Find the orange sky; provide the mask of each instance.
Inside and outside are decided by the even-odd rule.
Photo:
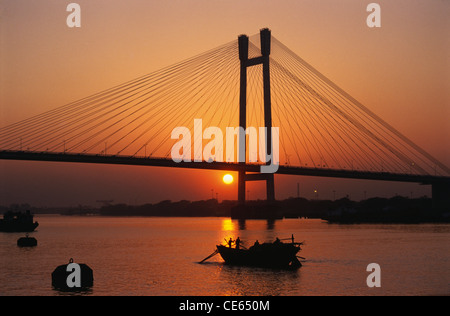
[[[0,0],[0,126],[7,125],[154,71],[233,40],[241,33],[255,34],[263,27],[270,27],[274,36],[355,98],[441,161],[450,166],[450,150],[447,145],[450,135],[450,21],[450,2],[438,0],[380,1],[382,25],[380,29],[369,29],[366,24],[366,5],[373,1],[229,0],[193,0],[163,1],[141,0],[121,1],[111,0],[59,1]],[[92,166],[0,161],[0,205],[21,202],[44,205],[85,204],[95,205],[95,200],[113,199],[118,202],[135,203],[154,202],[165,199],[209,199],[212,188],[223,198],[236,199],[236,184],[227,187],[220,182],[223,173],[207,171],[186,171],[136,167]],[[296,182],[301,182],[301,196],[313,197],[313,189],[319,186],[324,198],[331,198],[333,189],[338,197],[348,194],[356,199],[362,198],[365,190],[368,196],[429,193],[428,188],[416,186],[344,180],[340,181],[299,177],[277,177],[277,197],[297,196]],[[81,28],[68,28],[66,7],[71,1],[81,5]],[[251,184],[250,198],[262,197],[260,186]],[[203,184],[193,186],[194,181]]]

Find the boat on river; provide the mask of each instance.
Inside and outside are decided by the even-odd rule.
[[[5,213],[3,219],[0,219],[0,232],[30,232],[34,231],[39,224],[37,222],[33,222],[33,216],[29,210],[24,213],[20,212],[15,212],[9,211]]]
[[[301,250],[301,246],[303,243],[294,242],[294,237],[288,239],[292,242],[284,243],[278,238],[273,242],[268,242],[260,244],[256,241],[254,245],[248,248],[243,247],[240,243],[235,241],[235,247],[233,248],[230,240],[227,245],[217,245],[217,250],[202,261],[202,262],[219,253],[227,265],[260,267],[278,269],[287,269],[294,270],[300,268],[302,265],[298,258],[303,258],[296,255]]]

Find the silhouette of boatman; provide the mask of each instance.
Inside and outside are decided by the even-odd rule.
[[[236,249],[239,249],[240,245],[240,238],[238,237],[235,243],[236,243]]]
[[[253,245],[248,249],[251,250],[256,250],[260,245],[258,240],[256,240],[254,244],[255,245]]]
[[[230,238],[228,242],[229,248],[233,247],[232,246],[233,241],[231,237]]]

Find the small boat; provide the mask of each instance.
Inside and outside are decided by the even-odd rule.
[[[17,245],[20,247],[32,247],[37,246],[37,240],[33,237],[29,237],[27,233],[25,237],[22,237],[17,240]]]
[[[260,267],[278,269],[287,269],[294,270],[300,268],[302,265],[298,259],[297,254],[301,249],[300,247],[303,243],[294,242],[293,236],[290,243],[284,243],[277,238],[275,242],[271,243],[264,243],[260,244],[256,241],[254,245],[247,249],[238,244],[235,248],[231,247],[231,242],[226,245],[217,245],[217,250],[212,254],[200,262],[202,262],[219,253],[227,265],[231,265]]]
[[[0,232],[30,232],[34,231],[39,224],[37,222],[33,222],[33,216],[28,209],[25,213],[19,212],[15,212],[9,211],[4,214],[4,218],[0,220]]]

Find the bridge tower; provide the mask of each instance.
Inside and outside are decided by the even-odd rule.
[[[264,109],[264,121],[266,129],[266,148],[268,156],[272,154],[272,125],[271,102],[270,77],[270,62],[269,58],[271,49],[271,31],[266,28],[260,30],[261,57],[248,58],[249,38],[245,35],[238,36],[240,67],[240,99],[239,124],[242,130],[246,131],[247,126],[246,122],[247,88],[247,68],[256,65],[262,64],[263,72]],[[262,180],[266,182],[267,200],[270,205],[275,201],[274,173],[249,174],[245,171],[239,171],[238,186],[238,201],[241,206],[245,204],[246,181]],[[244,136],[243,139],[244,157],[246,157],[246,141]]]

